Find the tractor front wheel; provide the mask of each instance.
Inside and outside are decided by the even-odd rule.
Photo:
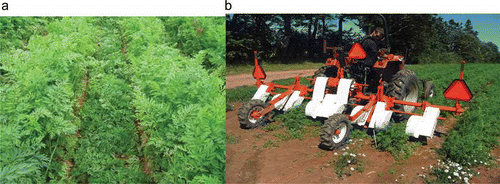
[[[401,100],[409,102],[417,102],[419,97],[419,89],[418,80],[416,74],[412,71],[404,69],[399,71],[393,76],[392,80],[389,84],[388,88],[385,93],[389,96],[395,97],[397,100]],[[395,104],[392,109],[407,112],[414,112],[416,108],[414,106],[406,105]],[[401,122],[407,119],[408,117],[407,115],[400,113],[396,113],[392,115],[393,119],[397,122]]]
[[[321,126],[322,130],[320,138],[321,139],[320,148],[328,150],[332,150],[340,148],[345,145],[346,145],[350,137],[353,128],[349,119],[345,115],[341,114],[335,114],[326,119],[322,127]]]
[[[238,113],[238,119],[240,123],[240,127],[244,129],[252,129],[258,127],[267,119],[267,115],[261,115],[257,117],[256,118],[256,114],[257,114],[266,107],[266,103],[260,100],[253,99],[253,100],[246,102],[240,109]]]

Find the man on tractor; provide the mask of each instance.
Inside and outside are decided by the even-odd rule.
[[[372,31],[372,33],[364,37],[360,42],[367,55],[363,63],[369,67],[373,67],[373,66],[377,60],[378,53],[380,48],[381,48],[382,43],[381,41],[384,36],[384,29],[379,27]]]
[[[373,84],[372,87],[376,86],[378,84],[380,76],[380,69],[378,72],[374,70],[374,64],[378,61],[381,54],[385,54],[386,48],[385,50],[386,45],[383,42],[385,32],[383,28],[378,27],[372,31],[369,35],[367,35],[357,42],[361,45],[363,52],[366,54],[364,58],[360,58],[356,64],[352,65],[350,72],[355,79],[359,82]],[[376,90],[376,88],[371,89],[374,93]],[[397,69],[393,72],[397,72]]]

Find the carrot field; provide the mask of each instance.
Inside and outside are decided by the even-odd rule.
[[[224,19],[212,17],[54,17],[47,18],[27,17],[0,18],[2,23],[0,61],[0,183],[78,182],[89,183],[173,183],[196,182],[217,183],[225,181],[224,99],[225,45]]]
[[[467,109],[463,115],[457,117],[457,122],[453,128],[446,137],[439,152],[449,164],[434,169],[433,174],[437,176],[436,182],[467,182],[462,175],[460,170],[456,168],[472,168],[476,166],[485,165],[495,163],[495,159],[491,157],[490,152],[492,148],[499,145],[500,133],[499,113],[500,95],[500,83],[498,79],[500,76],[500,64],[465,64],[464,78],[473,94],[474,98],[468,103],[461,102]],[[422,78],[433,79],[436,88],[437,96],[429,101],[432,103],[453,106],[454,101],[444,99],[442,93],[453,79],[458,78],[460,69],[460,64],[434,64],[432,65],[415,65],[410,68],[416,71],[417,75]],[[450,172],[449,167],[455,168],[454,172]],[[451,116],[450,112],[447,116]]]

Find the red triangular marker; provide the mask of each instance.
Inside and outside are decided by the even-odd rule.
[[[265,79],[266,77],[265,71],[263,69],[259,64],[258,62],[257,55],[257,51],[254,51],[254,63],[255,67],[253,71],[253,76],[254,78],[259,80],[261,79]]]
[[[256,79],[265,79],[266,77],[266,75],[264,71],[260,66],[261,65],[256,65],[253,72],[253,77]]]
[[[356,59],[362,59],[366,58],[366,53],[362,47],[362,45],[358,42],[356,42],[352,47],[349,52],[349,54],[348,52],[349,58]]]
[[[473,96],[472,93],[468,87],[464,80],[459,79],[455,79],[449,87],[445,90],[443,94],[445,98],[452,100],[466,101],[470,101],[471,100]]]

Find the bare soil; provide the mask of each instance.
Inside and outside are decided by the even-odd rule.
[[[320,127],[306,127],[307,134],[302,140],[296,139],[283,141],[272,135],[284,132],[284,128],[273,131],[266,131],[260,128],[247,130],[240,129],[237,114],[243,103],[234,103],[234,110],[226,112],[226,134],[233,140],[226,143],[226,183],[348,183],[425,183],[424,177],[429,177],[430,166],[436,167],[439,156],[436,151],[444,140],[443,136],[454,126],[456,119],[452,117],[437,126],[436,131],[437,135],[427,141],[427,145],[420,146],[408,160],[396,161],[390,153],[376,150],[372,138],[357,140],[347,146],[352,149],[367,156],[362,158],[364,167],[364,171],[360,173],[356,171],[342,179],[337,177],[332,161],[338,156],[334,154],[340,155],[347,150],[324,151],[317,147],[320,142],[319,135]],[[476,169],[482,174],[469,180],[474,183],[500,183],[500,169],[496,167],[483,167]],[[497,164],[500,164],[500,148],[495,148],[491,153],[497,160]],[[272,125],[281,122],[271,122]]]

